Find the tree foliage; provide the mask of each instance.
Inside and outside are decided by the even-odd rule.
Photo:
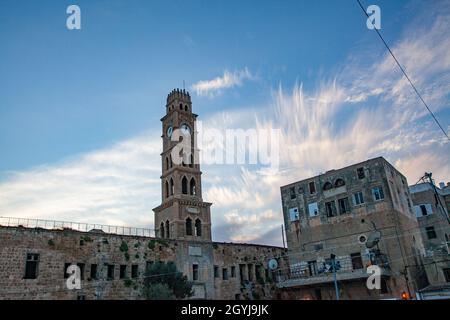
[[[182,273],[177,270],[176,265],[172,262],[164,263],[166,262],[156,262],[147,268],[145,275],[143,291],[144,296],[148,299],[164,300],[171,299],[181,299],[192,296],[192,285]]]

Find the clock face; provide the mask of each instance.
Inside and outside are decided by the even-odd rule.
[[[189,126],[186,124],[182,124],[180,129],[181,129],[182,134],[185,135],[189,135],[191,134],[191,130]]]
[[[171,138],[173,130],[172,126],[169,126],[167,129],[167,135],[170,139]]]

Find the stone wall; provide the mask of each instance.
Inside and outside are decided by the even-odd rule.
[[[266,246],[161,239],[90,232],[86,233],[68,229],[62,230],[51,230],[36,228],[10,227],[0,227],[0,299],[141,299],[141,287],[146,267],[150,263],[157,261],[174,261],[179,269],[194,283],[195,294],[194,298],[219,299],[269,299],[276,296],[276,289],[271,280],[266,275],[267,261],[273,257],[279,258],[281,268],[285,249]],[[81,290],[68,290],[66,285],[65,268],[71,264],[82,264],[84,270]],[[38,254],[37,279],[25,279],[25,270],[27,255]],[[257,281],[256,273],[252,281],[240,280],[239,264],[250,265],[253,270],[262,270],[263,277]],[[97,280],[91,277],[91,265],[97,265]],[[198,280],[193,280],[193,265],[198,265]],[[218,266],[221,270],[219,279],[214,277],[214,266]],[[114,277],[108,280],[108,269],[112,269],[109,265],[114,266]],[[228,280],[223,278],[223,268],[227,269]],[[125,278],[120,278],[121,266],[125,274]],[[137,274],[132,274],[132,268],[137,269]],[[234,266],[234,277],[230,272]]]

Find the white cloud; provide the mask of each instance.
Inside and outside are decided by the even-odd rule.
[[[215,78],[211,80],[202,80],[192,85],[192,89],[200,96],[213,96],[218,94],[224,89],[231,88],[237,86],[241,86],[245,80],[251,80],[255,78],[246,67],[242,70],[231,72],[224,70],[223,76]]]
[[[213,236],[215,240],[256,242],[268,244],[281,244],[282,213],[279,186],[332,169],[341,167],[376,156],[384,156],[407,176],[409,183],[415,183],[425,171],[432,171],[437,181],[450,181],[450,145],[435,126],[411,89],[405,82],[389,54],[374,56],[371,64],[367,65],[367,56],[360,62],[354,61],[332,80],[323,82],[317,90],[305,92],[301,85],[295,85],[290,91],[281,87],[274,91],[272,100],[257,108],[215,114],[204,120],[204,127],[225,128],[282,128],[280,149],[281,171],[273,175],[261,174],[261,166],[203,165],[203,199],[213,202],[212,210]],[[10,175],[0,183],[0,215],[7,216],[32,217],[144,227],[153,227],[152,208],[160,203],[160,157],[161,139],[156,131],[153,135],[148,134],[127,140],[108,148],[72,158],[59,164],[42,166]],[[450,44],[445,26],[449,25],[448,15],[436,18],[431,26],[407,35],[391,46],[434,110],[449,112]],[[198,94],[208,95],[217,94],[220,90],[242,84],[244,80],[251,78],[250,72],[246,69],[233,73],[225,72],[223,77],[198,83]]]

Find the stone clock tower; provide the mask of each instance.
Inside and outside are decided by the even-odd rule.
[[[210,209],[211,203],[203,202],[202,197],[201,174],[199,162],[195,126],[197,115],[192,112],[192,104],[190,94],[184,90],[176,89],[167,96],[166,114],[162,119],[162,128],[163,150],[161,154],[162,173],[161,178],[162,202],[158,207],[154,208],[156,236],[161,238],[206,241],[211,241],[211,224]]]

